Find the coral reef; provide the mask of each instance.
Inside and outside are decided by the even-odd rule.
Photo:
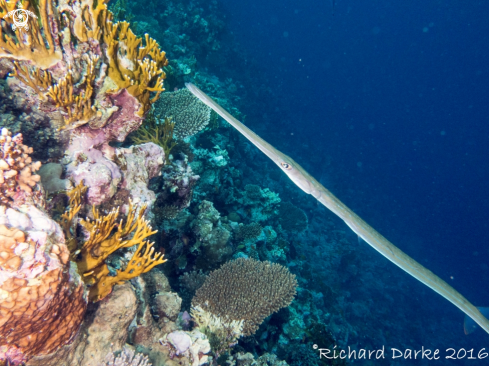
[[[296,294],[297,280],[284,266],[267,262],[261,262],[251,259],[245,259],[241,258],[224,264],[221,268],[210,273],[202,287],[198,289],[191,303],[194,308],[198,306],[210,313],[231,320],[244,320],[243,335],[249,335],[255,333],[259,326],[267,316],[290,304]]]
[[[283,228],[287,230],[294,231],[302,231],[306,229],[308,221],[307,216],[304,211],[289,202],[284,202],[280,204],[279,211],[279,221]]]
[[[193,189],[196,183],[201,178],[194,174],[186,158],[180,158],[172,160],[171,164],[165,166],[162,170],[162,175],[158,190],[157,198],[154,207],[155,216],[160,220],[175,218],[178,213],[189,206],[193,196]]]
[[[61,179],[63,171],[63,165],[56,163],[49,163],[41,166],[38,173],[41,178],[42,185],[45,191],[48,195],[54,193],[62,191],[71,190],[73,187],[71,181],[67,179]]]
[[[225,351],[237,344],[238,340],[243,334],[243,330],[244,320],[231,320],[226,317],[222,318],[211,313],[203,309],[199,306],[196,306],[191,308],[191,316],[198,330],[205,334],[209,339],[210,345],[212,349],[216,354],[218,356]]]
[[[226,226],[221,223],[219,212],[214,208],[212,202],[203,200],[198,207],[199,211],[196,219],[192,221],[190,225],[197,239],[197,241],[192,250],[201,250],[205,253],[206,257],[211,259],[214,264],[223,262],[228,257],[232,254],[232,250],[228,245],[231,235],[230,230]]]
[[[191,359],[191,366],[198,366],[206,364],[211,360],[206,354],[210,352],[210,347],[209,342],[204,334],[200,333],[197,329],[191,332],[181,331],[175,331],[167,335],[160,341],[162,345],[167,345],[170,349],[170,357],[172,358],[176,356],[181,356]]]
[[[11,19],[3,21],[0,36],[0,49],[1,69],[10,71],[8,82],[11,98],[17,108],[23,112],[20,128],[25,135],[42,137],[32,140],[36,149],[44,154],[44,158],[58,159],[64,153],[62,163],[66,168],[66,176],[77,184],[83,180],[88,187],[88,203],[99,205],[111,199],[117,192],[119,184],[124,180],[123,165],[115,156],[125,154],[109,145],[115,140],[121,142],[140,126],[146,113],[162,92],[165,75],[163,69],[167,64],[165,53],[161,51],[156,41],[147,35],[142,40],[131,31],[127,22],[114,22],[104,0],[94,3],[90,0],[62,1],[45,0],[35,3],[16,0],[11,2],[1,1],[0,13],[5,15],[10,10],[18,8],[41,15],[38,20],[29,19],[29,32],[24,36],[19,29],[10,31]],[[48,140],[55,140],[56,148],[42,149]],[[26,170],[23,177],[27,180],[34,180],[37,176],[27,176]],[[131,193],[135,199],[138,194],[137,190]]]
[[[177,144],[173,137],[175,123],[171,121],[171,118],[165,118],[162,122],[154,116],[154,108],[152,108],[148,114],[143,124],[136,132],[132,139],[137,144],[151,142],[156,144],[163,148],[168,163],[169,161],[169,157],[172,150]]]
[[[275,354],[266,353],[255,360],[254,356],[250,353],[239,352],[234,355],[230,356],[226,361],[228,366],[288,366],[287,362],[279,360]]]
[[[161,175],[161,169],[165,162],[165,157],[168,156],[162,147],[150,142],[132,146],[128,148],[119,148],[115,151],[116,156],[115,160],[118,161],[122,175],[122,182],[118,188],[119,192],[123,189],[127,191],[132,202],[139,204],[147,204],[150,208],[156,199],[156,194],[148,188],[149,181],[153,178]],[[127,212],[128,202],[126,202],[124,211]]]

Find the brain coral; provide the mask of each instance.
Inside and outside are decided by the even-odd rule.
[[[196,134],[207,126],[210,119],[211,109],[196,98],[188,89],[184,88],[174,92],[168,93],[164,93],[155,105],[156,115],[159,115],[160,118],[165,117],[171,117],[173,122],[175,123],[174,130],[174,136],[181,139]]]
[[[47,354],[70,342],[76,334],[83,319],[86,307],[86,298],[83,285],[78,274],[70,267],[69,252],[65,244],[61,228],[43,212],[34,206],[25,205],[18,209],[0,206],[0,358],[16,365],[32,356]]]
[[[297,281],[294,275],[290,273],[286,267],[268,262],[261,262],[256,260],[240,258],[236,260],[225,263],[221,268],[210,273],[203,285],[197,290],[191,304],[195,308],[199,306],[204,310],[223,319],[236,320],[244,320],[243,333],[246,336],[254,334],[265,318],[291,303],[296,293]]]

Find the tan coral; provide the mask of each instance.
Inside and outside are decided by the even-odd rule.
[[[53,84],[52,75],[49,71],[38,68],[25,66],[15,61],[13,63],[15,69],[11,76],[14,76],[25,84],[32,88],[38,95],[38,96],[44,100],[46,99],[45,92]]]
[[[197,290],[191,304],[195,308],[199,307],[207,312],[230,321],[237,321],[244,320],[243,327],[243,335],[248,336],[254,334],[265,318],[273,313],[290,304],[296,294],[297,282],[295,275],[291,274],[287,268],[275,263],[256,261],[258,260],[241,258],[226,263],[217,270],[211,272],[202,286]]]
[[[18,270],[22,262],[21,258],[15,253],[15,249],[16,249],[19,243],[24,243],[25,241],[25,234],[21,231],[15,228],[9,229],[4,225],[0,225],[0,268],[5,270],[14,271]],[[26,243],[24,247],[28,248],[33,243]]]

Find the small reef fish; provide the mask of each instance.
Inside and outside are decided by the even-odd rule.
[[[217,113],[266,155],[300,188],[305,192],[311,195],[345,222],[357,235],[390,261],[415,278],[442,296],[456,306],[467,315],[465,322],[465,331],[471,333],[476,323],[489,333],[489,321],[478,308],[473,305],[457,291],[447,283],[403,252],[370,226],[351,210],[292,159],[269,144],[231,115],[218,104],[193,84],[187,82],[186,87],[199,99]],[[482,310],[487,317],[489,311]]]

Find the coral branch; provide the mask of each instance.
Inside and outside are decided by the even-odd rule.
[[[109,59],[109,77],[117,84],[119,88],[126,88],[130,94],[139,100],[143,106],[138,115],[143,116],[149,108],[150,104],[158,100],[160,93],[165,90],[163,86],[163,82],[166,75],[162,68],[168,64],[165,53],[159,49],[157,42],[146,34],[145,37],[145,45],[141,47],[142,39],[138,38],[129,28],[129,23],[125,22],[116,23],[108,22],[105,24],[104,37],[105,42],[107,45],[107,55]],[[150,101],[150,92],[156,92],[156,95]]]
[[[91,275],[95,280],[95,284],[90,288],[89,297],[90,301],[98,301],[108,295],[114,285],[122,283],[149,271],[157,265],[164,263],[168,260],[163,259],[164,255],[161,253],[157,253],[153,255],[154,251],[153,244],[146,241],[141,241],[136,251],[133,255],[126,268],[124,271],[118,270],[115,276],[110,276],[110,272],[106,264],[95,269]]]
[[[93,88],[93,83],[95,79],[95,68],[100,56],[87,56],[87,62],[85,80],[85,88],[81,94],[75,96],[74,89],[73,72],[70,70],[66,76],[60,80],[57,85],[50,86],[46,94],[52,99],[58,108],[63,108],[67,115],[64,119],[65,125],[60,129],[71,129],[82,125],[88,123],[91,118],[96,115],[101,118],[102,112],[98,111],[92,102]]]
[[[117,224],[117,220],[119,213],[119,208],[113,210],[107,215],[102,217],[98,211],[93,207],[93,212],[94,220],[81,220],[80,223],[89,233],[89,238],[84,244],[80,251],[78,265],[79,272],[88,277],[92,275],[92,271],[103,265],[108,256],[121,248],[127,248],[141,243],[148,237],[157,232],[152,230],[148,222],[144,219],[143,214],[147,205],[143,205],[136,216],[137,209],[131,203],[129,207],[129,214],[124,225],[122,220]],[[133,233],[132,239],[127,238]]]
[[[9,2],[5,0],[0,0],[0,18],[4,19],[6,23],[6,27],[0,27],[0,57],[8,57],[17,60],[23,60],[28,61],[37,66],[43,68],[48,68],[54,65],[62,59],[62,54],[60,50],[56,50],[53,39],[52,32],[53,31],[48,19],[54,17],[51,0],[39,0],[38,10],[42,22],[37,22],[35,18],[28,19],[28,30],[17,28],[13,30],[14,36],[10,36],[5,32],[13,23],[13,17],[10,12],[17,9],[21,9],[34,14],[36,10],[31,2],[28,1],[16,0]]]
[[[81,208],[81,201],[83,196],[89,187],[83,186],[83,181],[81,181],[76,187],[71,190],[67,192],[69,199],[69,206],[67,211],[61,215],[61,220],[60,224],[62,228],[65,235],[66,244],[71,254],[75,252],[77,248],[77,241],[75,235],[71,233],[74,228],[75,220]]]

